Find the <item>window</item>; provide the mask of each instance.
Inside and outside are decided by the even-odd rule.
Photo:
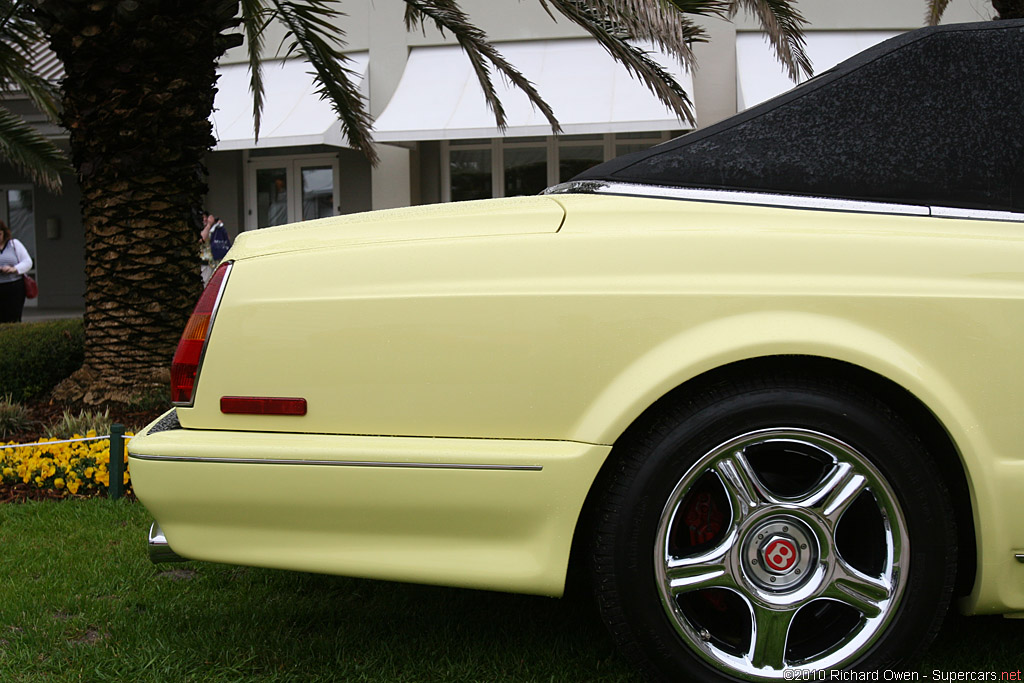
[[[36,242],[34,212],[33,193],[31,187],[6,188],[3,191],[3,218],[11,230],[13,237],[17,238],[26,248],[32,258],[36,260]]]
[[[337,158],[332,156],[291,157],[280,156],[253,158],[248,161],[249,169],[246,189],[247,201],[246,229],[260,228],[337,215],[340,202],[339,171]]]
[[[503,197],[534,195],[542,191],[548,186],[547,169],[547,149],[545,145],[527,144],[510,144],[506,143],[503,155],[504,187]]]
[[[482,145],[470,142],[463,145],[453,146],[450,153],[449,171],[450,175],[450,193],[451,201],[461,201],[488,198],[492,196],[492,169],[490,144]]]
[[[20,241],[25,247],[33,261],[32,274],[36,273],[38,269],[33,190],[31,185],[0,186],[0,216],[6,223],[11,230],[12,236]],[[25,305],[30,307],[38,305],[38,300],[27,300]]]
[[[604,161],[606,157],[605,151],[606,145],[605,136],[599,135],[582,135],[559,139],[558,150],[559,162],[558,183],[566,182],[576,175]]]
[[[668,139],[668,133],[647,133],[611,134],[509,138],[504,139],[443,141],[441,148],[442,201],[458,201],[496,197],[535,195],[548,187],[568,180],[589,168],[620,154],[650,147]]]

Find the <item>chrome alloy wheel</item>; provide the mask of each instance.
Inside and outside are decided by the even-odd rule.
[[[905,589],[909,551],[905,517],[890,486],[871,462],[858,451],[835,438],[806,429],[774,428],[745,433],[712,449],[685,473],[667,500],[658,525],[654,567],[662,605],[678,635],[695,652],[719,670],[750,680],[791,678],[795,670],[851,666],[870,650],[892,619]]]

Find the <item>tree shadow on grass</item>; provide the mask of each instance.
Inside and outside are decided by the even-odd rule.
[[[642,679],[616,651],[589,602],[583,598],[559,599],[194,563],[194,576],[187,581],[165,581],[167,598],[154,625],[159,641],[182,656],[183,675],[238,673],[254,680],[357,681],[608,681],[636,683]],[[919,666],[921,672],[1019,670],[1024,621],[952,615]],[[176,636],[173,624],[189,625]],[[196,590],[183,590],[182,584],[194,582]]]
[[[208,666],[207,672],[232,669],[253,678],[360,681],[640,681],[629,665],[619,657],[588,602],[577,599],[557,599],[490,592],[210,565],[194,564],[193,587],[183,590],[182,582],[165,579],[165,600],[154,606],[153,627],[160,631],[156,640],[185,656],[183,675]],[[201,614],[195,603],[200,594],[204,596]],[[170,624],[181,625],[176,633]]]

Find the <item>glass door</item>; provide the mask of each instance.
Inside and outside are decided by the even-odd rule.
[[[267,227],[285,224],[289,222],[288,197],[288,167],[283,167],[256,168],[255,173],[257,217],[257,222],[254,227]]]
[[[337,215],[340,209],[340,195],[338,163],[336,157],[279,157],[249,160],[249,176],[247,182],[248,207],[246,229],[261,228]]]
[[[35,278],[38,270],[33,193],[32,186],[7,186],[0,189],[0,216],[6,223],[10,229],[13,237],[19,240],[24,246],[33,260],[33,266],[29,273]],[[26,300],[26,307],[38,306],[38,299]]]
[[[335,168],[330,165],[307,165],[303,164],[299,166],[298,173],[301,179],[301,202],[302,220],[309,220],[337,215],[338,210],[338,201],[336,197],[336,189],[337,185]]]

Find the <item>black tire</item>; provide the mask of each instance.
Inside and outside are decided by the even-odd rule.
[[[622,650],[654,680],[773,680],[793,678],[798,669],[892,670],[920,655],[940,626],[952,594],[957,554],[955,524],[948,493],[919,438],[882,403],[854,388],[793,376],[784,376],[714,387],[685,403],[661,411],[617,444],[597,510],[591,567],[601,616]]]

